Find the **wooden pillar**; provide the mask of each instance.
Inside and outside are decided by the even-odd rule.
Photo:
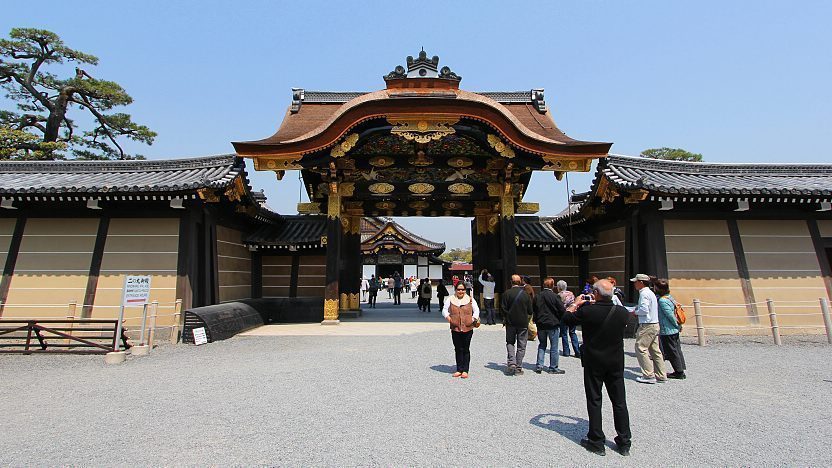
[[[339,275],[341,264],[340,249],[341,227],[341,197],[338,190],[338,184],[333,182],[330,186],[330,190],[327,207],[326,275],[326,282],[324,300],[324,318],[321,324],[328,325],[339,325]]]
[[[479,297],[479,294],[482,293],[482,287],[477,279],[480,275],[481,270],[490,268],[487,262],[488,251],[486,245],[487,219],[487,215],[477,215],[471,223],[472,239],[472,257],[473,269],[472,276],[474,276],[474,289],[475,297]]]
[[[344,311],[350,310],[355,311],[360,310],[360,276],[361,264],[360,241],[360,216],[344,214],[341,218],[342,233],[341,254],[342,268],[340,273],[339,288],[339,310]]]
[[[504,290],[509,288],[511,284],[511,276],[516,273],[517,267],[517,246],[514,211],[514,197],[510,190],[510,184],[506,184],[505,193],[501,196],[500,209],[500,248],[502,263],[502,289]]]
[[[353,214],[350,218],[350,231],[351,245],[348,254],[352,260],[351,264],[352,274],[351,272],[352,281],[350,289],[350,311],[361,311],[360,300],[360,295],[361,279],[363,272],[361,248],[361,224],[362,216]]]

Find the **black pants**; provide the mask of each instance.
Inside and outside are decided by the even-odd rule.
[[[443,309],[444,307],[445,297],[447,296],[438,296],[438,301],[440,313]]]
[[[466,332],[458,332],[452,331],[451,333],[455,351],[457,371],[460,372],[469,372],[470,356],[470,345],[473,333],[473,330]]]
[[[395,287],[394,290],[393,296],[394,300],[394,304],[401,304],[401,287]]]
[[[599,448],[604,448],[605,436],[602,427],[602,386],[605,385],[613,408],[614,425],[617,433],[615,440],[619,447],[629,448],[631,443],[631,436],[628,411],[626,401],[625,385],[623,375],[623,369],[612,371],[584,367],[584,383],[589,423],[587,438],[592,444]]]
[[[377,297],[377,290],[370,290],[369,293],[368,302],[371,307],[375,308],[376,301]]]
[[[679,333],[671,335],[660,335],[659,338],[660,347],[664,357],[664,359],[670,362],[675,372],[681,372],[686,370],[686,366],[680,343]]]

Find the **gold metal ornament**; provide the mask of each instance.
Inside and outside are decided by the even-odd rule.
[[[453,183],[448,188],[449,192],[456,194],[466,194],[470,193],[475,189],[472,185],[465,183]]]
[[[409,206],[414,209],[419,210],[423,210],[428,208],[430,204],[429,203],[425,201],[418,200],[409,203]]]
[[[376,167],[388,167],[394,164],[395,162],[394,158],[387,156],[376,156],[369,159],[369,164]]]
[[[391,133],[399,136],[409,141],[415,141],[418,143],[427,143],[433,140],[439,140],[447,135],[454,134],[455,130],[452,126],[459,121],[459,117],[451,115],[442,116],[434,115],[427,116],[413,115],[389,115],[386,120],[393,126]]]
[[[458,168],[462,168],[469,167],[473,164],[473,160],[469,158],[465,157],[452,157],[447,162],[450,167]]]
[[[508,145],[503,142],[498,136],[493,134],[488,134],[487,139],[488,143],[502,156],[508,158],[514,158],[515,154],[514,150]]]
[[[298,213],[303,214],[321,214],[321,203],[315,203],[309,202],[311,203],[297,203],[297,209]]]
[[[390,210],[396,207],[396,203],[389,201],[383,201],[375,204],[376,208],[380,209],[381,210]]]
[[[448,210],[457,210],[462,208],[463,207],[463,203],[458,202],[454,201],[450,201],[442,203],[442,206]]]
[[[347,136],[341,143],[334,146],[330,152],[330,156],[337,158],[343,156],[354,147],[358,140],[359,136],[356,132]]]
[[[517,202],[517,207],[516,214],[534,214],[539,212],[540,208],[539,203],[535,202]]]
[[[415,183],[407,187],[409,191],[415,194],[428,194],[434,191],[436,189],[433,185],[426,183]]]
[[[433,164],[433,159],[425,154],[425,152],[420,150],[413,156],[408,159],[409,164],[414,166],[421,167],[429,166]]]
[[[389,183],[385,183],[381,182],[382,183],[376,183],[369,185],[368,189],[371,193],[378,194],[388,194],[394,191],[395,187]]]
[[[324,321],[333,321],[338,320],[339,315],[338,310],[339,301],[336,299],[325,299],[324,304]]]

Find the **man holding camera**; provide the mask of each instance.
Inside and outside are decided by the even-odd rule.
[[[589,429],[586,437],[579,442],[588,451],[605,456],[605,437],[602,427],[602,386],[606,386],[613,408],[614,425],[617,433],[615,440],[618,452],[625,456],[630,455],[631,437],[624,379],[624,329],[630,315],[626,308],[613,304],[614,288],[608,280],[599,280],[593,286],[593,295],[580,295],[576,300],[577,310],[573,313],[567,312],[563,317],[563,321],[570,325],[581,325],[583,337],[582,354],[582,364],[584,368],[584,383],[589,421]]]

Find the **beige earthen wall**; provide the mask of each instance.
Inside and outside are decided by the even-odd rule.
[[[217,238],[219,297],[220,302],[251,298],[251,258],[250,251],[242,242],[243,234],[237,230],[217,225]]]
[[[740,277],[727,223],[723,220],[665,220],[664,225],[668,272],[670,282],[671,292],[675,299],[685,305],[691,320],[685,330],[688,334],[695,332],[692,301],[697,297],[702,303],[705,327],[716,327],[708,333],[735,333],[733,329],[723,327],[751,326],[755,323],[748,316]]]
[[[782,333],[798,333],[813,332],[818,333],[823,331],[818,299],[827,295],[817,254],[806,222],[802,220],[742,220],[737,222],[745,254],[751,283],[756,301],[761,303],[769,298],[773,300]],[[759,304],[760,324],[770,325],[766,304]],[[809,326],[804,329],[798,327]]]
[[[121,301],[122,291],[125,275],[151,275],[150,301],[159,301],[157,327],[169,327],[175,322],[173,317],[176,291],[179,233],[179,218],[144,218],[140,219],[120,218],[112,218],[110,222],[103,254],[99,279],[97,284],[95,300],[91,318],[117,318]],[[141,328],[142,307],[125,308],[125,327],[131,331]]]
[[[597,232],[597,244],[591,248],[589,255],[588,270],[589,275],[594,275],[600,278],[605,278],[611,276],[615,278],[620,285],[625,279],[625,227],[619,227]],[[582,283],[584,279],[578,278],[578,283]]]
[[[84,299],[90,266],[98,230],[99,219],[49,218],[28,218],[26,223],[2,318],[66,318],[68,314],[68,303],[75,300],[79,306],[78,313]],[[4,222],[3,233],[9,226]],[[6,244],[4,258],[9,249]]]

